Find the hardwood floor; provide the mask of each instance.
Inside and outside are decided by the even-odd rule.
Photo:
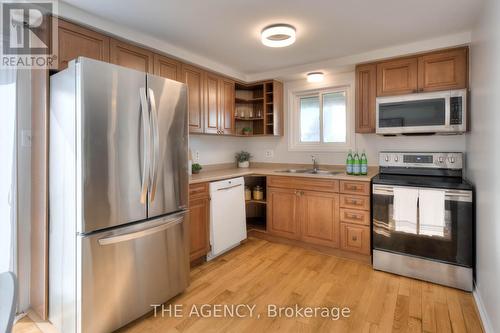
[[[24,317],[21,319],[14,325],[12,333],[41,333],[40,329],[39,329],[33,321],[28,317]]]
[[[168,304],[183,304],[184,318],[150,316],[135,322],[120,331],[129,333],[162,332],[272,332],[276,331],[297,332],[483,332],[472,294],[458,290],[373,270],[369,265],[318,253],[302,248],[250,238],[247,243],[214,261],[206,263],[192,270],[192,281],[187,291]],[[351,317],[334,320],[327,318],[267,318],[266,313],[267,304],[336,307],[350,307]],[[201,318],[188,316],[193,304],[199,306],[205,304],[256,304],[256,313],[261,313],[261,318]]]
[[[173,299],[166,306],[182,305],[183,318],[176,318],[166,315],[162,318],[158,309],[157,318],[151,314],[130,324],[119,331],[123,333],[184,332],[382,332],[483,332],[472,294],[458,290],[373,270],[369,265],[355,261],[322,254],[298,247],[251,238],[245,244],[217,259],[192,269],[190,286],[185,293]],[[336,320],[328,318],[270,318],[265,314],[268,303],[283,306],[313,306],[350,308],[350,317]],[[202,318],[188,315],[194,304],[200,313],[202,304],[256,304],[255,316],[251,318]],[[37,333],[40,331],[22,330],[16,326],[15,333]],[[262,314],[259,319],[256,313]]]

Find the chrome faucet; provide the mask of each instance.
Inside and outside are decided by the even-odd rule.
[[[314,155],[311,155],[313,166],[313,172],[315,173],[319,170],[318,166],[317,159]]]

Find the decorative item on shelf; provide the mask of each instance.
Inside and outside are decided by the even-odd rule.
[[[244,127],[242,130],[242,134],[245,135],[251,135],[252,133],[252,129],[249,127]]]
[[[253,199],[256,200],[260,201],[264,200],[264,196],[263,187],[258,185],[253,188]]]
[[[240,108],[240,116],[239,114],[240,118],[245,118],[245,109],[244,108]]]
[[[197,174],[202,170],[202,166],[198,163],[194,163],[193,165],[192,163],[192,172],[193,174]]]
[[[249,187],[250,186],[245,186],[245,200],[248,201],[252,199],[252,193]]]
[[[249,162],[252,157],[252,155],[248,152],[242,151],[235,154],[235,157],[238,163],[238,167],[241,168],[245,168],[249,167]]]
[[[257,109],[256,116],[258,118],[262,118],[262,111],[260,108],[258,111]]]

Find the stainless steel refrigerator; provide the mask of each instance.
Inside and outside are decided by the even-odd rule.
[[[189,282],[188,228],[186,219],[188,192],[188,156],[187,87],[181,83],[119,66],[85,58],[78,58],[66,69],[50,77],[49,227],[49,320],[62,332],[94,333],[111,332],[152,310],[151,304],[161,304],[184,290]]]

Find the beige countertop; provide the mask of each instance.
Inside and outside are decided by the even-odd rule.
[[[204,167],[204,168],[199,174],[195,174],[190,177],[190,184],[215,181],[243,176],[254,175],[277,176],[305,177],[310,178],[336,179],[345,180],[370,181],[374,176],[378,174],[378,167],[369,167],[367,175],[361,176],[346,175],[344,166],[336,166],[332,165],[324,166],[320,166],[321,169],[342,172],[334,175],[322,174],[313,174],[297,173],[279,172],[288,169],[310,169],[312,165],[290,164],[264,163],[251,163],[250,168],[238,168],[233,164],[213,165]]]

